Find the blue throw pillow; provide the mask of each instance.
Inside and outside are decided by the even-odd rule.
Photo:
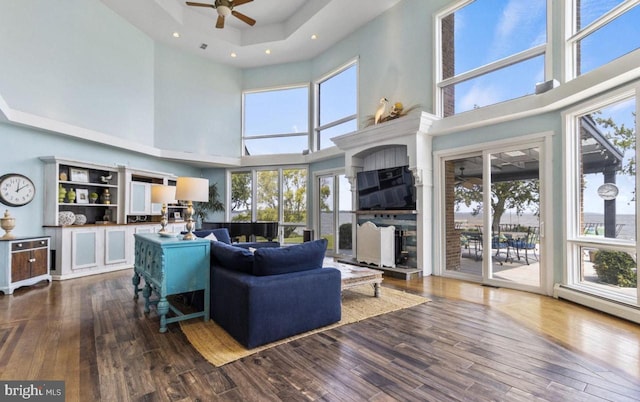
[[[212,241],[210,250],[211,254],[211,263],[225,268],[231,270],[239,271],[247,273],[251,273],[253,268],[254,256],[249,250],[226,244],[220,241]]]
[[[325,253],[327,246],[327,239],[321,239],[313,241],[291,246],[280,248],[262,248],[258,249],[254,252],[253,275],[260,276],[274,275],[322,268]]]

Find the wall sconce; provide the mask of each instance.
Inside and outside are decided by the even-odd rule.
[[[187,202],[187,209],[185,213],[186,225],[187,232],[182,239],[187,240],[192,240],[197,237],[193,234],[194,225],[193,214],[193,202],[206,202],[209,198],[209,179],[188,177],[178,177],[177,180],[175,197],[179,200]]]
[[[176,186],[158,185],[151,185],[151,203],[162,203],[161,216],[161,229],[159,232],[160,234],[167,233],[166,226],[168,222],[167,215],[167,204],[176,202]]]

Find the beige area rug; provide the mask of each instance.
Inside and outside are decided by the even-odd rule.
[[[278,345],[313,334],[387,313],[418,305],[430,301],[424,297],[388,288],[381,288],[381,297],[377,298],[373,297],[373,288],[370,284],[343,290],[342,309],[342,319],[337,323],[275,342],[252,349],[247,349],[235,340],[225,331],[212,320],[205,322],[200,319],[194,319],[180,322],[181,328],[189,341],[202,356],[212,364],[218,367],[236,360]]]

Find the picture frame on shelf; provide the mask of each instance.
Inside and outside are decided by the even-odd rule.
[[[81,204],[88,204],[89,202],[89,196],[88,189],[77,189],[76,192],[76,203]]]
[[[89,181],[89,171],[86,169],[70,168],[69,171],[70,181],[75,182],[79,182],[88,183]]]
[[[182,216],[180,212],[173,212],[172,217],[173,218],[173,222],[183,222]]]

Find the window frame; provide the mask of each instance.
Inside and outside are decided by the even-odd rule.
[[[321,148],[321,142],[320,140],[322,131],[332,128],[351,121],[355,120],[357,129],[359,110],[359,58],[355,58],[350,60],[346,63],[319,78],[314,81],[313,118],[313,133],[310,144],[312,149],[315,151],[328,148]],[[321,97],[320,86],[331,79],[354,66],[356,70],[356,91],[355,95],[356,109],[355,113],[330,122],[320,126],[321,107],[320,98]]]
[[[434,113],[439,117],[444,118],[445,89],[452,85],[458,84],[540,56],[544,56],[544,81],[549,80],[552,75],[553,60],[552,35],[552,0],[546,0],[546,43],[538,45],[512,55],[444,79],[444,58],[442,44],[443,37],[442,33],[443,19],[477,0],[462,0],[434,14],[434,58],[436,62],[434,66]],[[503,101],[504,102],[535,94],[534,87],[531,94],[519,96]],[[450,117],[460,113],[453,113]]]
[[[582,234],[580,230],[580,155],[580,117],[633,97],[636,97],[636,116],[640,108],[640,85],[635,83],[602,95],[592,100],[581,104],[563,113],[564,126],[563,145],[565,152],[565,161],[564,190],[566,223],[564,229],[564,235],[566,243],[563,277],[561,286],[591,295],[606,301],[600,302],[595,302],[594,308],[607,312],[617,314],[605,305],[609,303],[620,303],[633,308],[640,307],[640,286],[637,285],[636,300],[632,303],[618,293],[580,281],[580,261],[582,248],[591,248],[622,251],[640,256],[640,242],[636,237],[635,244],[629,241],[611,238],[587,236]],[[640,202],[636,201],[636,234],[638,229]],[[640,171],[636,171],[636,189],[640,188]],[[636,148],[636,161],[640,152],[640,147]],[[639,121],[636,117],[636,134]]]
[[[310,130],[311,125],[310,123],[311,107],[310,103],[311,91],[310,83],[300,83],[298,84],[294,84],[250,90],[242,90],[242,97],[241,125],[242,135],[242,141],[241,156],[255,156],[247,153],[246,141],[264,139],[271,139],[297,137],[307,136],[307,148],[309,144]],[[307,130],[304,132],[295,132],[271,134],[266,133],[264,134],[249,136],[246,135],[246,120],[247,116],[246,105],[246,96],[251,94],[281,91],[301,88],[307,88]],[[302,148],[299,152],[274,154],[257,154],[260,155],[271,155],[294,154],[298,154],[304,151]]]
[[[283,233],[282,228],[286,226],[300,226],[307,227],[310,218],[307,212],[305,222],[284,222],[284,206],[283,197],[284,193],[283,180],[284,170],[300,169],[306,171],[307,183],[305,196],[308,212],[309,208],[309,179],[310,171],[309,166],[305,165],[296,164],[294,165],[286,165],[264,166],[250,168],[228,169],[226,173],[227,179],[227,194],[226,199],[227,205],[231,205],[232,189],[232,174],[237,173],[250,173],[251,177],[251,196],[252,200],[251,209],[251,222],[257,222],[258,206],[257,194],[258,188],[258,173],[262,171],[278,171],[278,222],[279,230],[278,237],[281,244],[284,244]],[[224,215],[227,221],[231,222],[231,212],[229,207]]]
[[[633,8],[640,5],[640,0],[628,0],[616,6],[596,19],[585,27],[578,31],[577,25],[578,9],[577,9],[579,2],[575,0],[566,2],[568,8],[567,13],[571,17],[567,19],[566,28],[566,72],[565,70],[566,81],[574,79],[580,76],[577,71],[579,62],[577,58],[579,42],[632,9]],[[614,60],[610,60],[601,66],[607,65]]]

